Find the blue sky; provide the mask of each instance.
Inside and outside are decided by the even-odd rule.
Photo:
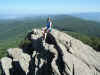
[[[0,0],[0,13],[11,14],[62,14],[73,13],[88,12],[100,12],[100,0]]]

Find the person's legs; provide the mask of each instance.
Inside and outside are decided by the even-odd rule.
[[[42,32],[43,36],[43,40],[45,41],[46,40],[47,30],[48,29],[44,29]]]
[[[45,29],[42,29],[43,41],[45,37]]]
[[[46,39],[47,33],[45,33],[44,38],[45,41]]]

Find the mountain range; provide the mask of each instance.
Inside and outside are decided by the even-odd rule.
[[[91,12],[89,13],[81,13],[71,14],[72,16],[82,18],[88,20],[90,20],[100,22],[100,12]]]

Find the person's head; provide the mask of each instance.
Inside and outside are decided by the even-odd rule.
[[[48,16],[47,22],[51,22],[51,18],[49,17]]]

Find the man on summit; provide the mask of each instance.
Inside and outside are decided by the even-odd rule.
[[[46,28],[42,30],[44,31],[42,32],[43,34],[43,40],[45,41],[47,34],[47,33],[51,32],[52,28],[51,29],[52,25],[52,22],[50,16],[47,20]]]

